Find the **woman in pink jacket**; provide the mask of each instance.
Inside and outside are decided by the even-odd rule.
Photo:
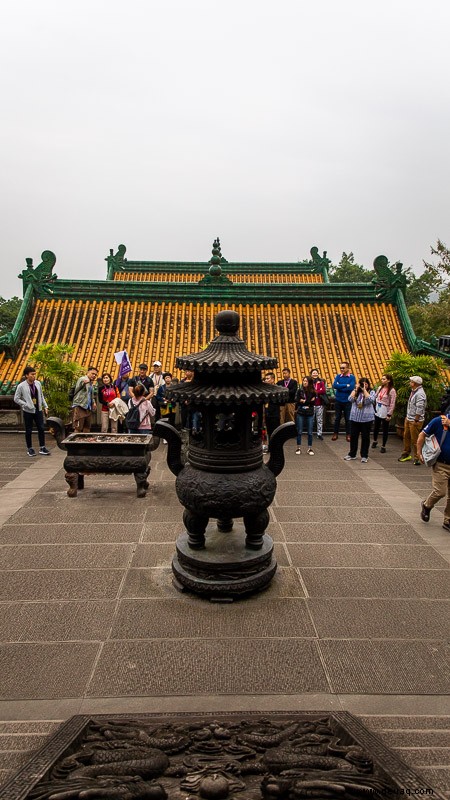
[[[132,427],[128,426],[128,433],[151,433],[152,421],[155,416],[155,409],[149,398],[153,392],[152,388],[149,390],[149,394],[145,398],[144,394],[146,390],[142,384],[137,384],[133,389],[133,395],[130,399],[128,405],[130,409],[139,406],[139,425],[136,427]]]
[[[393,385],[393,378],[391,374],[386,374],[381,377],[381,382],[380,386],[377,390],[375,400],[375,416],[373,436],[372,448],[377,448],[378,444],[378,437],[381,426],[382,432],[382,445],[380,449],[380,453],[385,453],[389,427],[390,422],[394,411],[396,400],[396,392]]]

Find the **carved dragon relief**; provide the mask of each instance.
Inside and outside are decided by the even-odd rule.
[[[378,797],[392,789],[392,784],[376,766],[371,754],[341,732],[329,716],[314,719],[273,721],[267,718],[188,721],[176,723],[127,719],[92,720],[83,738],[69,753],[65,752],[27,796],[35,800],[95,798],[99,797],[150,800],[184,799],[197,800],[260,798],[266,800],[295,800],[306,797],[328,798],[332,799]]]

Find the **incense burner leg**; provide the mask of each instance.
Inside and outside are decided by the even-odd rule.
[[[183,521],[188,533],[188,543],[191,548],[196,549],[204,548],[205,544],[205,533],[209,518],[206,516],[192,512],[186,509],[183,514]]]
[[[65,479],[69,486],[67,493],[68,497],[77,497],[78,485],[79,477],[80,477],[78,473],[73,473],[65,472]]]
[[[142,498],[146,496],[146,492],[149,487],[149,484],[147,480],[147,477],[150,471],[150,468],[143,472],[133,472],[137,487],[137,497]]]
[[[230,532],[233,528],[233,519],[230,517],[223,517],[217,520],[217,525],[218,531],[222,533],[226,533]]]
[[[245,545],[251,549],[260,549],[263,544],[263,539],[264,533],[269,523],[270,518],[268,510],[265,510],[257,514],[252,514],[244,515],[243,519],[245,528],[246,536]]]

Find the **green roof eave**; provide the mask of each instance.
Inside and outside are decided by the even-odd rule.
[[[375,289],[371,283],[338,284],[334,283],[269,284],[243,283],[225,284],[221,281],[208,283],[136,281],[78,281],[58,279],[43,293],[37,295],[43,299],[106,300],[113,301],[161,302],[217,302],[270,304],[277,303],[376,303]]]

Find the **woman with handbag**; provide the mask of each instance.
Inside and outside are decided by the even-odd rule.
[[[393,414],[396,402],[396,392],[393,385],[393,376],[389,373],[382,376],[380,385],[376,392],[375,399],[375,415],[373,437],[372,448],[375,449],[378,445],[378,437],[381,426],[382,432],[382,445],[380,449],[380,453],[385,453],[390,421]]]
[[[306,428],[308,439],[308,455],[314,456],[314,452],[312,448],[313,438],[314,406],[316,395],[312,378],[309,376],[302,379],[302,383],[296,394],[295,401],[295,420],[297,432],[297,444],[296,455],[301,454],[301,439],[304,428]]]

